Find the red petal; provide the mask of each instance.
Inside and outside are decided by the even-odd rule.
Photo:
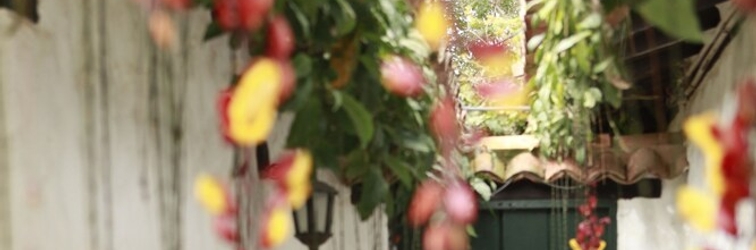
[[[511,94],[516,93],[521,87],[509,79],[498,79],[500,80],[491,81],[478,84],[474,86],[477,93],[482,97],[488,99],[494,99],[502,97]]]
[[[502,42],[493,41],[489,40],[478,40],[468,45],[468,49],[477,60],[481,60],[486,57],[498,55],[503,54],[509,50],[509,46]]]

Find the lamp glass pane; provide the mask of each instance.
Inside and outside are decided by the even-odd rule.
[[[297,227],[300,231],[295,233],[307,232],[308,231],[307,218],[307,206],[305,205],[300,208],[295,212]]]
[[[312,199],[314,204],[315,214],[316,218],[315,219],[317,232],[324,233],[326,228],[326,224],[328,205],[328,195],[325,193],[313,193]]]

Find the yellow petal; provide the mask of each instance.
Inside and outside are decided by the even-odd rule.
[[[523,86],[518,90],[510,94],[503,95],[495,97],[490,99],[489,102],[491,106],[501,107],[524,106],[530,104],[530,99],[531,89],[528,84],[527,86]]]
[[[264,107],[256,116],[250,117],[246,120],[231,120],[230,127],[230,136],[240,145],[247,146],[256,145],[264,141],[272,130],[276,120],[277,114],[275,107]]]
[[[204,207],[207,211],[214,215],[221,214],[226,208],[228,206],[226,198],[227,197],[226,192],[221,183],[217,181],[214,177],[207,174],[201,174],[196,177],[195,184],[195,197]]]
[[[432,50],[437,50],[447,37],[447,29],[449,25],[448,21],[445,16],[445,10],[443,4],[433,1],[435,2],[426,2],[422,4],[417,15],[416,24],[417,29]]]
[[[295,158],[291,168],[287,174],[286,181],[287,187],[298,186],[306,183],[309,184],[309,180],[312,174],[313,168],[313,161],[312,156],[309,151],[300,149],[296,151]]]
[[[582,249],[576,240],[576,239],[572,238],[574,239],[570,239],[569,244],[570,248],[573,250],[582,250]]]
[[[694,116],[687,119],[683,128],[686,135],[696,146],[700,148],[703,153],[706,160],[705,172],[708,186],[718,195],[721,195],[724,190],[724,180],[721,171],[721,166],[724,154],[724,150],[719,142],[712,133],[712,127],[716,124],[717,116],[713,113],[706,113],[700,115]]]
[[[274,208],[271,212],[268,219],[268,223],[265,234],[263,234],[267,236],[263,240],[264,246],[270,248],[278,246],[286,240],[290,233],[292,221],[291,214],[285,209],[278,208]]]
[[[606,242],[602,240],[600,243],[598,248],[597,249],[597,250],[601,250],[605,249],[606,245]]]
[[[704,232],[708,232],[714,229],[717,211],[716,202],[712,197],[690,187],[684,186],[679,189],[677,195],[677,208],[683,218],[696,228]]]
[[[288,199],[293,209],[298,209],[303,206],[306,201],[310,197],[312,189],[311,185],[308,181],[308,183],[302,183],[299,185],[290,187],[288,191]]]
[[[229,105],[228,111],[230,127],[230,135],[239,144],[245,146],[255,145],[266,138],[275,119],[276,115],[275,113],[277,101],[281,90],[282,77],[280,65],[274,60],[264,58],[257,61],[244,73],[235,89]]]
[[[480,64],[484,70],[485,75],[491,78],[498,78],[506,76],[512,76],[513,72],[512,67],[518,58],[514,53],[498,53],[498,54],[485,57],[481,59]]]

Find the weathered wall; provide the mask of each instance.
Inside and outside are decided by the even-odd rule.
[[[682,184],[701,185],[703,181],[704,160],[702,154],[694,147],[688,146],[688,160],[690,164],[688,174],[675,180],[665,181],[662,197],[658,199],[637,199],[621,201],[617,217],[619,228],[619,250],[644,249],[687,249],[687,240],[691,230],[683,224],[676,214],[674,199],[676,189]],[[693,97],[671,124],[670,129],[674,131],[680,131],[682,121],[689,116],[710,110],[719,111],[722,103],[741,80],[756,73],[756,19],[750,18],[743,26],[739,34],[734,38],[710,71]],[[725,3],[720,6],[720,12],[724,18],[730,13],[732,7]],[[706,34],[710,37],[714,34]]]
[[[200,170],[227,177],[231,167],[232,152],[222,142],[217,134],[215,95],[231,78],[233,57],[224,38],[204,44],[201,40],[209,15],[203,11],[177,16],[181,43],[172,51],[159,51],[153,48],[146,30],[146,12],[127,0],[40,0],[41,22],[35,25],[24,21],[19,22],[6,10],[0,12],[0,249],[38,250],[53,249],[101,250],[114,249],[231,249],[213,235],[210,217],[198,207],[191,194],[193,178]],[[375,233],[374,228],[385,228],[385,220],[358,222],[348,202],[348,193],[342,186],[338,201],[335,237],[329,243],[335,249],[373,249],[374,237],[387,234]],[[284,249],[302,249],[293,239]]]

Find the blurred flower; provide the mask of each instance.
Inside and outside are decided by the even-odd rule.
[[[485,82],[475,85],[475,89],[478,94],[489,102],[491,106],[503,107],[522,106],[529,104],[531,89],[527,84],[525,86],[518,84],[511,80],[506,78],[493,81]]]
[[[724,182],[721,171],[722,159],[724,155],[724,150],[719,142],[715,137],[713,133],[714,125],[716,122],[717,116],[713,113],[708,113],[690,117],[685,123],[683,129],[688,139],[700,148],[706,159],[705,169],[705,173],[708,186],[717,195],[721,195],[724,190]]]
[[[686,221],[699,230],[703,232],[708,232],[714,229],[716,225],[717,211],[718,207],[717,202],[712,196],[700,191],[683,185],[678,191],[676,203],[679,213]]]
[[[442,200],[442,196],[444,192],[443,186],[442,186],[436,181],[428,179],[424,181],[417,188],[410,203],[407,213],[407,219],[410,225],[415,227],[419,227],[425,224],[431,217],[434,214]]]
[[[274,201],[268,209],[262,223],[260,241],[263,248],[273,248],[278,246],[284,242],[290,234],[291,230],[291,226],[293,222],[292,215],[283,202],[278,201]]]
[[[228,115],[228,107],[232,97],[233,93],[233,88],[228,88],[221,91],[218,96],[217,105],[218,110],[219,114],[221,134],[225,142],[231,145],[235,145],[234,141],[230,135],[230,123]]]
[[[282,70],[280,65],[276,60],[265,58],[254,61],[251,66],[242,76],[239,83],[235,88],[234,92],[229,104],[228,111],[230,135],[235,142],[242,146],[249,146],[256,145],[265,140],[272,129],[277,116],[277,105],[282,83]]]
[[[442,3],[435,1],[426,1],[420,6],[419,11],[416,17],[416,22],[415,26],[429,46],[433,50],[438,50],[441,45],[447,40],[447,29],[449,26],[449,22],[445,15],[445,9]]]
[[[195,197],[208,212],[214,215],[220,215],[229,210],[233,210],[233,206],[230,194],[223,184],[214,177],[208,174],[202,173],[197,176],[195,181],[194,190]]]
[[[478,202],[474,192],[467,183],[461,180],[457,180],[447,185],[444,194],[443,202],[445,211],[451,220],[459,224],[469,224],[473,223],[477,220]]]
[[[237,224],[237,213],[223,213],[223,214],[216,216],[214,220],[214,225],[216,232],[220,237],[228,242],[235,243],[239,243],[240,239]]]
[[[431,111],[429,125],[439,144],[441,156],[449,156],[450,153],[454,148],[460,136],[460,130],[456,115],[456,101],[451,97],[447,96],[436,103]]]
[[[570,238],[569,245],[572,250],[601,250],[605,249],[606,245],[606,242],[602,240],[600,242],[598,247],[594,249],[583,249],[577,241],[575,238],[571,239]]]
[[[169,14],[165,12],[160,10],[156,10],[151,13],[149,19],[149,28],[150,34],[154,42],[159,48],[163,49],[171,47],[175,44],[177,35],[175,25]]]
[[[309,197],[311,193],[311,183],[310,178],[313,171],[313,162],[312,155],[307,150],[298,149],[284,152],[280,159],[266,168],[262,174],[262,178],[275,181],[278,187],[283,191],[293,208],[297,209],[301,207]]]
[[[383,60],[380,67],[382,77],[381,82],[385,89],[394,94],[404,97],[414,97],[420,95],[423,91],[423,87],[426,81],[425,80],[422,73],[422,69],[416,64],[408,59],[393,55]]]
[[[469,239],[467,234],[463,227],[457,224],[441,222],[430,225],[427,227],[423,236],[423,246],[424,250],[462,250],[469,249]]]

